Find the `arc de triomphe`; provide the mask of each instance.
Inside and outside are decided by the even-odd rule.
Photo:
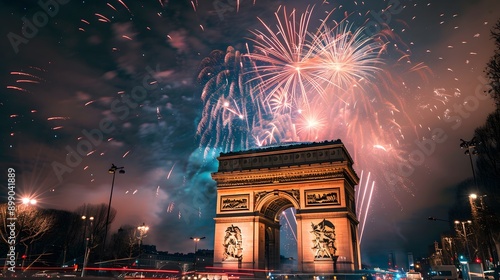
[[[360,181],[352,167],[353,162],[348,152],[340,140],[319,143],[299,144],[222,154],[219,157],[219,169],[211,175],[217,184],[217,205],[215,221],[214,252],[214,266],[229,269],[251,269],[274,270],[279,269],[280,259],[280,230],[279,219],[282,212],[290,207],[296,208],[298,261],[297,271],[307,273],[353,272],[361,268],[357,226],[358,222],[355,211],[355,186]]]

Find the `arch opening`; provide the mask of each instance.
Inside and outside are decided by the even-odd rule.
[[[274,191],[263,198],[259,212],[268,220],[265,235],[265,256],[266,268],[283,271],[285,270],[290,272],[297,270],[297,241],[295,212],[297,201],[289,193],[278,191]]]
[[[281,258],[280,263],[281,265],[280,270],[286,273],[290,273],[298,270],[298,246],[297,231],[296,210],[294,207],[290,207],[281,212],[280,219],[280,252]]]
[[[281,213],[287,209],[292,207],[297,209],[299,206],[297,199],[293,194],[284,191],[274,190],[273,192],[269,192],[263,197],[257,208],[262,215],[275,223],[279,223]]]
[[[293,205],[288,199],[283,197],[279,197],[266,204],[263,208],[262,206],[261,213],[267,218],[268,218],[273,221],[279,223],[281,213],[288,208],[293,207]]]

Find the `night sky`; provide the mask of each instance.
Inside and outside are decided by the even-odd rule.
[[[468,140],[493,109],[493,102],[484,96],[484,69],[494,50],[489,30],[500,17],[500,2],[495,0],[396,1],[302,1],[220,0],[210,1],[121,0],[99,1],[60,0],[47,9],[33,1],[2,1],[0,10],[2,62],[0,66],[0,168],[16,168],[18,194],[36,197],[41,207],[73,210],[85,203],[108,203],[112,177],[107,171],[112,163],[125,168],[126,174],[116,174],[112,206],[119,212],[110,230],[115,231],[122,225],[148,224],[152,228],[143,243],[156,245],[158,250],[187,253],[194,249],[190,236],[207,236],[197,247],[212,250],[215,208],[215,184],[209,175],[218,169],[214,154],[256,147],[254,134],[240,138],[253,139],[240,146],[227,143],[245,129],[232,119],[230,107],[211,106],[220,100],[217,91],[210,92],[211,99],[203,99],[202,94],[206,79],[199,79],[199,73],[209,64],[201,62],[215,50],[224,52],[230,46],[244,54],[258,50],[258,33],[270,35],[265,26],[276,34],[276,10],[283,19],[284,4],[288,15],[296,8],[297,18],[306,11],[311,11],[308,31],[312,34],[329,12],[327,23],[342,22],[353,28],[363,26],[387,30],[387,44],[377,50],[384,59],[376,65],[381,74],[368,75],[368,81],[378,86],[367,86],[367,96],[378,88],[381,93],[370,98],[357,98],[351,103],[356,113],[345,119],[336,118],[321,130],[332,132],[289,139],[300,142],[342,139],[355,159],[355,168],[362,181],[357,190],[360,194],[375,187],[369,204],[358,204],[362,232],[361,249],[363,263],[384,267],[389,253],[397,254],[402,267],[407,252],[426,257],[428,248],[449,225],[445,223],[431,223],[426,217],[447,218],[448,209],[455,198],[455,185],[473,176],[469,160],[459,148],[460,138]],[[289,222],[283,220],[286,238],[282,245],[282,255],[294,256],[293,219],[287,209]],[[371,114],[385,114],[388,103],[396,105],[389,118],[399,125],[398,133],[384,122],[379,127],[370,123]],[[341,115],[339,105],[330,99],[322,101],[322,112],[332,107],[331,115]],[[413,160],[412,170],[397,169],[400,160]],[[347,130],[353,118],[361,125]],[[373,145],[374,138],[385,140],[384,145]],[[284,136],[290,133],[284,125],[278,127]],[[257,113],[256,109],[246,111],[244,118]],[[243,92],[241,100],[255,93]],[[6,188],[6,178],[0,184]]]

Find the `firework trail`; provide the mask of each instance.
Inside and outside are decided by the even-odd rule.
[[[38,73],[43,73],[47,70],[37,67],[29,66],[29,71],[11,71],[10,73],[15,79],[14,84],[8,85],[6,87],[7,89],[24,92],[31,93],[31,91],[24,86],[29,84],[36,85],[45,82],[45,79],[41,78]],[[30,73],[32,72],[39,72],[36,74]]]
[[[204,85],[201,97],[204,107],[201,119],[198,125],[197,133],[200,135],[200,145],[206,147],[206,150],[216,147],[222,150],[226,151],[238,149],[245,149],[251,147],[251,132],[254,127],[259,126],[258,121],[269,112],[269,108],[253,94],[252,86],[254,83],[245,81],[244,68],[245,64],[250,62],[242,56],[240,52],[231,47],[228,47],[226,53],[219,51],[213,51],[210,56],[204,59],[201,64],[201,69],[198,76],[199,83]],[[212,137],[207,131],[217,131],[216,137]]]
[[[288,217],[286,214],[286,210],[282,212],[283,216],[286,220],[291,232],[293,236],[295,241],[297,241],[297,237],[293,229],[295,226],[296,228],[296,220],[294,226],[292,226]],[[295,217],[295,216],[291,208],[290,209],[290,214],[293,216],[291,217]]]
[[[375,186],[375,181],[370,179],[371,175],[370,171],[365,177],[364,174],[364,170],[361,171],[359,186],[364,189],[362,191],[358,191],[356,201],[358,202],[356,205],[356,212],[358,215],[360,223],[359,225],[360,233],[359,239],[360,245],[362,240],[366,224],[366,220],[368,216],[372,197]],[[366,201],[365,203],[365,199],[369,199]],[[371,187],[369,186],[371,182]],[[367,195],[368,190],[369,194]]]

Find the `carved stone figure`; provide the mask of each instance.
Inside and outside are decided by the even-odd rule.
[[[329,220],[323,219],[324,220],[317,224],[311,223],[312,229],[311,233],[312,233],[314,237],[313,241],[313,245],[312,249],[315,249],[315,259],[332,258],[335,256],[337,248],[335,246],[335,226]]]
[[[270,192],[267,191],[262,191],[255,194],[255,203],[257,203],[268,193]]]
[[[236,226],[232,225],[226,229],[225,234],[223,245],[224,247],[224,251],[222,260],[234,259],[241,260],[243,255],[242,250],[242,239],[241,230]]]

